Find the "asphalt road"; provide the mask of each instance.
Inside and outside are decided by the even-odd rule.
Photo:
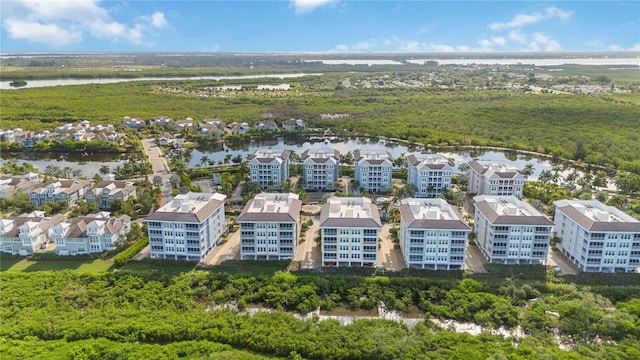
[[[162,179],[162,203],[163,205],[171,199],[171,192],[172,188],[169,180],[172,174],[169,170],[169,166],[161,151],[156,144],[154,139],[143,139],[142,142],[145,154],[146,154],[152,166],[153,171],[153,175],[149,175],[149,181],[153,181],[154,176],[160,176]]]

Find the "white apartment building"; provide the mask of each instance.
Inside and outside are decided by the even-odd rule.
[[[595,200],[560,200],[553,203],[556,208],[554,220],[556,235],[562,241],[557,245],[563,253],[583,271],[588,272],[633,272],[640,268],[640,221],[614,207],[605,205]]]
[[[291,152],[288,150],[266,149],[257,149],[248,161],[251,182],[258,182],[263,189],[271,186],[278,190],[282,188],[281,182],[289,178],[289,157]]]
[[[317,190],[324,190],[333,189],[339,177],[340,157],[339,151],[330,149],[308,149],[303,152],[301,157],[302,163],[302,172],[304,184],[306,189]]]
[[[360,187],[370,192],[377,192],[391,190],[392,173],[394,162],[392,155],[387,150],[357,150],[353,152],[355,164],[354,169],[354,179],[359,182]]]
[[[69,219],[54,226],[51,232],[51,236],[54,240],[56,244],[56,253],[63,256],[96,253],[113,250],[117,241],[125,237],[130,228],[130,217],[126,215],[116,218],[111,217],[109,212],[98,212],[98,213],[76,218]]]
[[[408,176],[407,181],[416,187],[415,197],[422,197],[435,198],[444,191],[442,190],[451,188],[451,176],[453,168],[450,166],[447,158],[440,154],[431,154],[411,153],[406,156],[408,163]]]
[[[0,219],[0,251],[16,255],[26,256],[31,255],[49,240],[51,229],[57,224],[65,220],[64,215],[57,215],[53,217],[46,217],[44,211],[33,211],[30,213],[5,219]]]
[[[378,260],[377,254],[378,250],[378,233],[382,225],[377,207],[370,199],[362,197],[332,197],[322,206],[319,226],[321,235],[322,257],[322,265],[339,267],[350,266],[374,266]]]
[[[402,200],[399,209],[401,218],[399,236],[400,245],[404,258],[407,267],[435,270],[463,270],[466,258],[466,239],[471,230],[458,213],[444,200],[439,198],[429,199],[410,198]]]
[[[516,168],[504,163],[488,161],[473,161],[469,163],[469,178],[468,193],[479,195],[506,196],[512,195],[518,198],[522,197],[525,176]]]
[[[240,225],[240,233],[241,259],[264,260],[284,260],[293,259],[298,242],[298,237],[300,226],[300,214],[302,203],[297,194],[289,193],[260,193],[247,203],[236,220]]]
[[[209,254],[210,250],[218,244],[225,229],[225,204],[226,196],[218,193],[214,194],[190,192],[186,194],[179,194],[144,220],[147,224],[150,248],[150,257],[168,259],[194,261],[202,260]]]
[[[482,195],[474,197],[475,216],[474,229],[476,236],[476,243],[490,263],[514,264],[526,263],[533,264],[546,264],[552,226],[554,224],[529,204],[513,196],[495,196]]]

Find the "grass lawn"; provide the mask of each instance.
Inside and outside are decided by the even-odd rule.
[[[27,272],[40,271],[53,271],[70,270],[80,272],[103,272],[112,270],[114,265],[113,259],[109,259],[105,260],[101,259],[91,260],[46,260],[30,261],[26,259],[21,259],[17,260],[1,260],[0,271],[23,271]]]

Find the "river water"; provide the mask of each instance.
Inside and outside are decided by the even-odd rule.
[[[0,82],[0,90],[10,90],[30,88],[48,87],[74,85],[97,84],[106,84],[126,82],[137,81],[161,81],[184,80],[228,80],[247,79],[270,78],[282,80],[283,79],[297,78],[305,76],[321,76],[321,73],[293,73],[291,74],[271,74],[257,75],[235,76],[205,76],[183,77],[155,77],[133,78],[112,78],[90,79],[58,79],[36,80],[28,80],[26,86],[16,88],[9,85],[11,81],[4,81]]]

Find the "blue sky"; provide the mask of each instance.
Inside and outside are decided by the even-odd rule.
[[[365,52],[388,51],[400,52],[475,51],[563,51],[640,50],[640,1],[358,1],[336,0],[250,1],[79,1],[50,0],[46,1],[4,0],[0,3],[1,28],[0,51],[115,51],[278,52]]]

